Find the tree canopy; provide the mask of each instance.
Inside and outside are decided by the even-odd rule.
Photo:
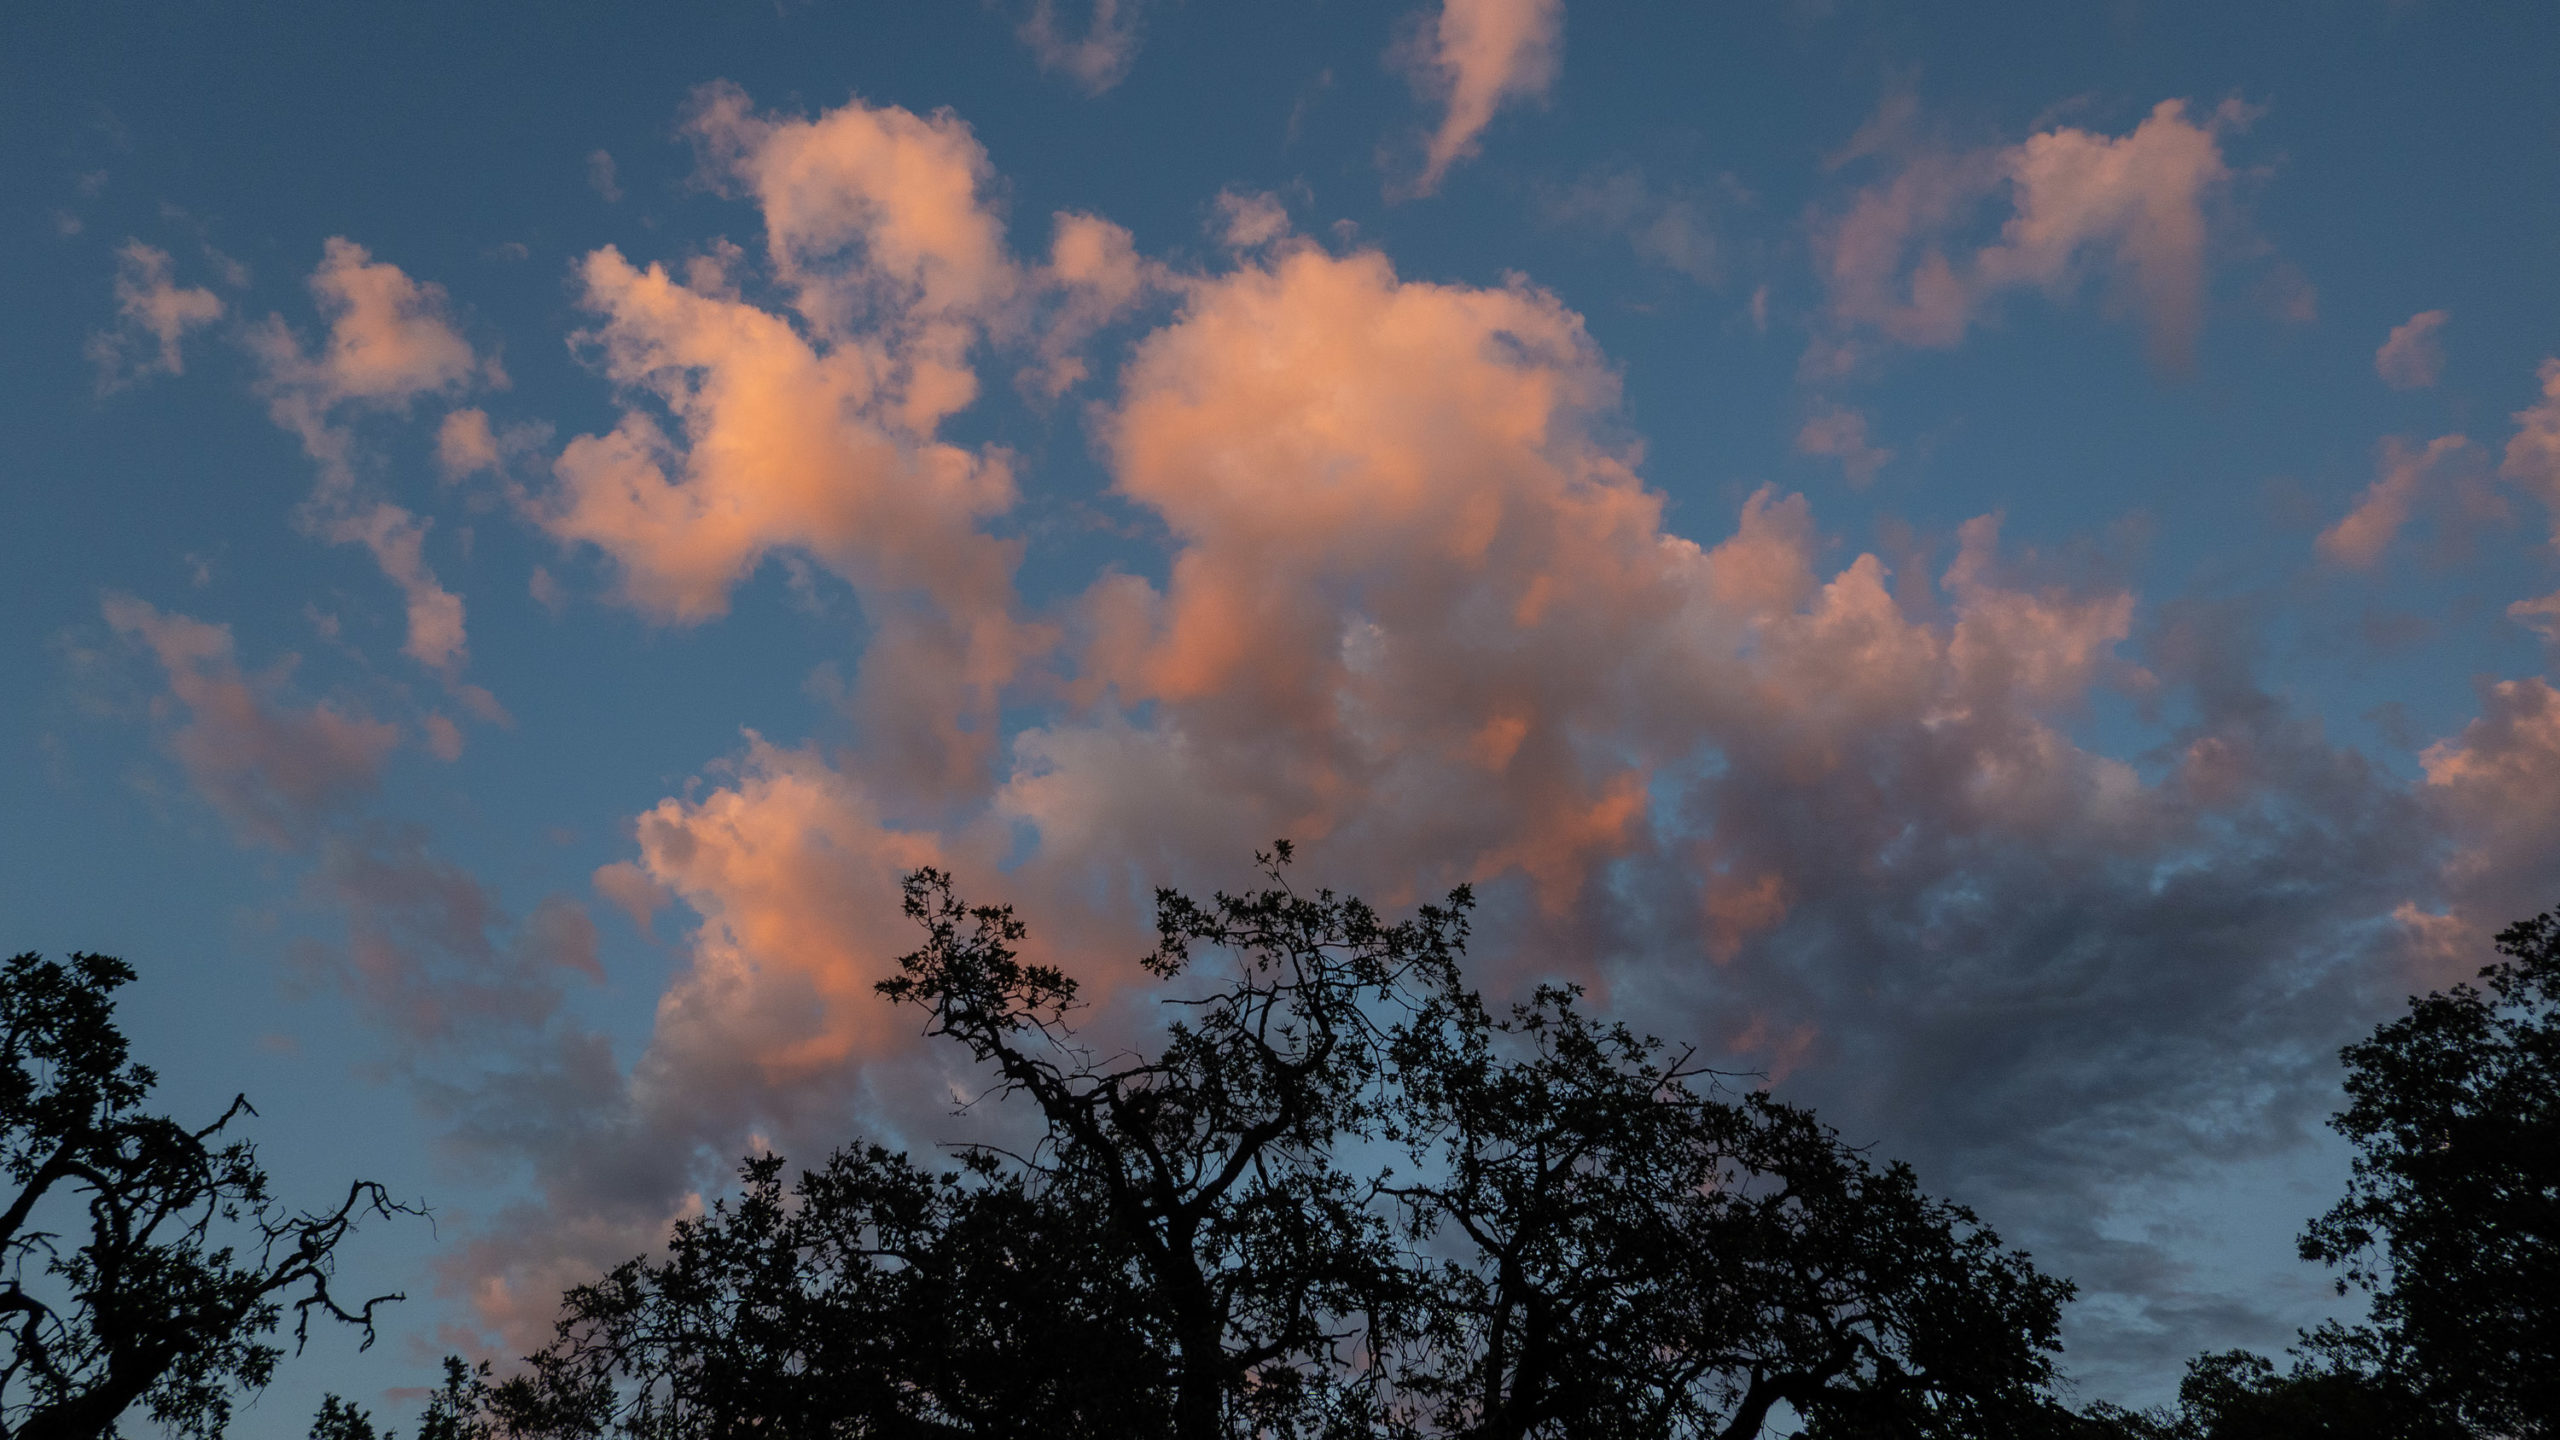
[[[2370,1352],[2373,1364],[2479,1434],[2530,1437],[2560,1435],[2560,920],[2549,913],[2510,926],[2496,938],[2502,959],[2481,970],[2479,980],[2411,1000],[2409,1012],[2344,1051],[2348,1105],[2331,1123],[2358,1148],[2346,1196],[2305,1230],[2303,1257],[2341,1268],[2340,1289],[2362,1288],[2373,1300],[2370,1328],[2313,1337],[2321,1346]]]
[[[637,1258],[566,1297],[557,1340],[485,1396],[485,1424],[516,1435],[1071,1436],[1750,1437],[1785,1406],[1817,1436],[1964,1436],[2025,1432],[2065,1415],[2049,1394],[2064,1282],[2041,1274],[1963,1209],[1927,1197],[1907,1167],[1874,1165],[1809,1115],[1698,1067],[1689,1055],[1590,1016],[1571,987],[1551,987],[1498,1014],[1460,979],[1472,898],[1465,889],[1392,923],[1356,899],[1290,888],[1285,847],[1266,859],[1267,886],[1202,902],[1160,891],[1157,947],[1141,962],[1167,989],[1171,1017],[1151,1050],[1098,1049],[1075,1027],[1076,982],[1020,956],[1025,928],[1007,907],[967,905],[937,870],[910,877],[905,905],[925,937],[879,990],[990,1069],[998,1101],[1024,1105],[1035,1139],[1021,1149],[967,1148],[944,1170],[866,1144],[849,1147],[786,1185],[780,1157],[750,1158],[739,1195],[676,1227],[665,1255]]]
[[[363,1217],[408,1211],[377,1185],[357,1180],[332,1208],[296,1213],[274,1198],[253,1147],[230,1132],[255,1110],[237,1096],[210,1122],[194,1126],[144,1110],[157,1076],[129,1058],[127,1041],[114,1023],[114,992],[134,978],[133,969],[114,957],[79,952],[60,963],[26,952],[0,964],[0,1167],[16,1190],[0,1213],[0,1435],[15,1440],[90,1440],[115,1434],[119,1418],[136,1405],[171,1433],[208,1440],[225,1432],[237,1396],[265,1385],[283,1351],[271,1340],[289,1309],[298,1347],[315,1315],[353,1326],[372,1343],[376,1309],[397,1294],[344,1303],[332,1289],[338,1248]]]
[[[1022,957],[1027,929],[1008,907],[966,904],[936,869],[910,876],[904,901],[924,940],[877,989],[981,1064],[1028,1139],[959,1147],[940,1165],[858,1142],[792,1177],[779,1155],[749,1157],[736,1195],[673,1227],[670,1244],[566,1295],[555,1340],[502,1382],[452,1360],[419,1440],[599,1437],[1303,1437],[1314,1440],[1534,1440],[1570,1436],[1743,1440],[1791,1423],[1805,1440],[2046,1437],[2050,1440],[2542,1440],[2560,1409],[2560,921],[2549,914],[2508,928],[2480,981],[2426,996],[2345,1052],[2347,1106],[2331,1122],[2357,1149],[2347,1195],[2305,1231],[2300,1250],[2372,1297],[2370,1321],[2306,1334],[2287,1365],[2240,1349],[2198,1355],[2169,1407],[2071,1409],[2057,1397],[2058,1314],[2072,1291],[1899,1164],[1876,1164],[1812,1115],[1589,1011],[1574,986],[1546,985],[1499,1009],[1462,981],[1473,899],[1466,889],[1391,922],[1357,899],[1292,888],[1285,844],[1263,859],[1267,885],[1205,902],[1160,890],[1157,945],[1142,960],[1168,1012],[1151,1045],[1100,1045],[1079,1026],[1075,979]],[[314,1440],[392,1440],[332,1396]]]

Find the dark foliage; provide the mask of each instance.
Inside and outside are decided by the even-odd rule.
[[[2268,1358],[2241,1350],[2204,1354],[2189,1362],[2176,1407],[2144,1415],[2101,1406],[2089,1418],[2088,1440],[2381,1440],[2463,1440],[2471,1433],[2386,1373],[2334,1349],[2317,1355],[2298,1354],[2290,1371],[2281,1371]]]
[[[1592,1022],[1569,989],[1547,989],[1497,1023],[1468,991],[1453,990],[1424,1024],[1406,1029],[1396,1056],[1426,1182],[1402,1189],[1408,1236],[1444,1259],[1430,1285],[1428,1346],[1406,1387],[1430,1400],[1433,1433],[1490,1437],[1579,1434],[1755,1436],[1781,1402],[1823,1435],[1966,1436],[2010,1431],[2046,1409],[2056,1315],[2071,1287],[2038,1273],[1963,1210],[1924,1197],[1906,1166],[1875,1169],[1807,1113],[1752,1093],[1729,1099],[1699,1094],[1701,1072],[1623,1027]]]
[[[2465,984],[2412,1001],[2410,1012],[2345,1051],[2349,1105],[2332,1122],[2359,1150],[2346,1196],[2307,1229],[2303,1257],[2342,1267],[2341,1291],[2353,1284],[2372,1296],[2372,1331],[2313,1337],[2331,1350],[2356,1345],[2377,1355],[2377,1365],[2479,1434],[2527,1437],[2560,1435],[2560,920],[2548,913],[2509,927],[2496,940],[2503,959],[2480,972],[2484,988]]]
[[[2340,1293],[2362,1288],[2373,1301],[2368,1325],[2328,1325],[2302,1338],[2289,1369],[2242,1350],[2203,1355],[2191,1362],[2175,1409],[2141,1416],[2102,1406],[2085,1418],[2095,1434],[2141,1440],[2309,1440],[2313,1437],[2370,1437],[2374,1440],[2540,1440],[2560,1433],[2560,921],[2548,914],[2511,926],[2496,939],[2502,959],[2480,972],[2484,988],[2464,983],[2411,1001],[2409,1012],[2343,1051],[2349,1104],[2331,1123],[2358,1148],[2345,1197],[2304,1231],[2301,1256],[2341,1268]]]
[[[1154,1054],[1098,1053],[1076,1035],[1074,981],[1018,956],[1024,928],[1006,908],[965,906],[937,871],[911,877],[906,901],[926,940],[880,988],[994,1072],[997,1097],[1027,1100],[1041,1138],[1023,1154],[976,1148],[944,1175],[873,1147],[847,1150],[786,1188],[779,1158],[750,1160],[741,1196],[678,1228],[665,1257],[638,1259],[568,1296],[558,1339],[518,1379],[480,1392],[482,1422],[514,1436],[877,1436],[1749,1436],[1783,1403],[1822,1437],[2026,1434],[2068,1418],[2046,1395],[2063,1283],[2040,1275],[1962,1210],[1927,1198],[1904,1167],[1874,1167],[1801,1110],[1735,1094],[1657,1042],[1587,1018],[1571,990],[1549,989],[1497,1022],[1459,978],[1469,895],[1390,924],[1357,900],[1292,891],[1282,846],[1263,890],[1201,902],[1160,892],[1158,947],[1142,963],[1180,996]]]
[[[112,957],[75,953],[65,964],[22,953],[0,966],[0,1166],[17,1189],[0,1219],[0,1432],[17,1440],[90,1440],[115,1433],[118,1419],[138,1403],[165,1429],[189,1437],[218,1437],[231,1417],[235,1395],[266,1384],[282,1352],[269,1341],[290,1309],[298,1348],[314,1314],[354,1326],[372,1343],[375,1309],[396,1294],[343,1306],[331,1289],[337,1250],[362,1217],[405,1210],[375,1185],[357,1181],[334,1209],[297,1213],[275,1201],[252,1146],[226,1135],[252,1108],[240,1097],[210,1123],[195,1127],[141,1110],[157,1080],[131,1059],[113,1020],[114,992],[134,978],[132,969]]]

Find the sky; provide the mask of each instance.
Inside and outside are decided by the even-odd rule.
[[[1155,886],[1239,888],[1272,838],[1296,842],[1299,878],[1398,906],[1476,886],[1475,979],[1497,995],[1552,978],[1819,1113],[2079,1283],[2063,1362],[2083,1399],[2160,1400],[2200,1349],[2281,1346],[2345,1302],[2291,1241],[2341,1187],[2336,1047],[2487,959],[2487,938],[2560,890],[2560,102],[2550,7],[2381,0],[2155,3],[1036,0],[310,7],[31,2],[0,16],[1,776],[9,948],[119,953],[142,972],[121,1014],[182,1115],[249,1094],[266,1158],[290,1196],[378,1177],[436,1217],[363,1232],[347,1280],[408,1294],[373,1352],[321,1335],[236,1433],[298,1437],[322,1387],[398,1412],[444,1351],[507,1355],[539,1341],[561,1288],[652,1245],[756,1147],[812,1158],[859,1135],[930,1150],[975,1079],[870,992],[910,944],[897,881],[924,863],[1019,911],[1111,1028],[1153,1014],[1138,971]]]

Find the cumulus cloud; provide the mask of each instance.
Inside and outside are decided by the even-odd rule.
[[[1012,579],[1021,548],[985,528],[1015,503],[1010,455],[941,438],[943,425],[978,395],[975,351],[997,336],[1035,351],[1031,386],[1055,394],[1082,373],[1074,349],[1156,283],[1121,228],[1088,216],[1060,215],[1049,263],[1025,268],[1008,252],[986,155],[963,122],[855,101],[810,119],[761,115],[734,86],[702,91],[688,126],[714,179],[752,198],[765,221],[765,267],[786,301],[771,309],[743,295],[745,256],[729,251],[697,258],[681,277],[605,248],[578,267],[581,302],[599,321],[582,339],[604,373],[634,399],[613,431],[574,437],[556,459],[551,485],[526,498],[530,514],[560,542],[596,547],[615,563],[621,599],[664,622],[697,623],[724,612],[731,591],[771,554],[801,555],[853,585],[880,631],[855,689],[866,726],[903,746],[904,773],[926,790],[962,783],[990,758],[994,695],[1051,637],[1017,614]]]
[[[1848,159],[1889,152],[1895,169],[1817,225],[1815,237],[1832,319],[1843,334],[1817,355],[1818,367],[1853,364],[1862,334],[1909,346],[1943,348],[1956,344],[2004,292],[2032,288],[2063,300],[2096,278],[2114,308],[2136,313],[2146,326],[2155,359],[2172,368],[2186,365],[2201,327],[2211,206],[2231,181],[2220,138],[2246,120],[2245,111],[2228,103],[2199,122],[2175,99],[2162,101],[2128,135],[2112,136],[2061,126],[2004,149],[1958,152],[1894,141],[1891,124],[1855,144]],[[1984,205],[1997,200],[2005,209],[1996,238],[1983,245],[1967,243]]]
[[[1832,405],[1821,408],[1806,420],[1795,438],[1795,448],[1801,453],[1837,460],[1852,484],[1862,487],[1871,484],[1883,466],[1893,460],[1895,451],[1874,445],[1869,438],[1866,416],[1851,407]]]
[[[1543,99],[1553,83],[1562,56],[1563,0],[1444,0],[1433,24],[1416,35],[1401,57],[1419,93],[1443,107],[1442,119],[1426,141],[1423,165],[1410,190],[1423,196],[1435,191],[1453,166],[1477,153],[1481,136],[1504,103]]]
[[[349,411],[408,412],[419,399],[507,383],[497,359],[479,354],[455,326],[442,288],[421,282],[343,237],[331,237],[308,284],[329,330],[316,352],[278,315],[251,331],[250,347],[263,368],[261,388],[275,423],[297,436],[319,471],[318,483],[297,517],[308,530],[333,543],[362,545],[404,596],[407,624],[404,654],[443,675],[484,718],[501,714],[487,692],[458,680],[468,655],[463,600],[442,585],[424,556],[432,521],[369,491],[360,478],[356,435],[347,418]]]
[[[2443,956],[2444,968],[2430,983],[2468,976],[2490,937],[2507,922],[2551,907],[2554,856],[2560,856],[2560,696],[2545,679],[2534,677],[2481,683],[2479,693],[2481,713],[2460,732],[2429,747],[2421,756],[2426,782],[2423,794],[2460,842],[2445,871],[2452,907],[2446,918],[2456,928],[2428,949]]]
[[[2374,360],[2376,372],[2385,383],[2395,389],[2430,388],[2439,382],[2445,358],[2439,333],[2450,318],[2447,310],[2422,311],[2391,330],[2384,344],[2378,348]]]
[[[166,675],[168,693],[152,707],[168,726],[167,744],[196,789],[248,842],[285,850],[308,847],[330,817],[343,813],[374,790],[399,734],[395,726],[326,702],[296,707],[281,697],[292,662],[257,677],[241,671],[230,629],[162,611],[130,595],[108,594],[101,608],[111,628],[148,648]]]
[[[92,334],[85,351],[99,371],[99,387],[102,394],[154,374],[183,373],[182,340],[189,331],[215,323],[225,312],[223,301],[209,289],[176,285],[169,253],[131,238],[117,252],[117,273],[112,286],[118,314],[117,328]]]
[[[452,1282],[491,1324],[536,1336],[559,1284],[650,1243],[754,1137],[800,1152],[841,1141],[854,1118],[924,1142],[947,1138],[954,1074],[869,989],[913,942],[894,904],[899,874],[931,862],[1023,907],[1041,952],[1091,983],[1099,1025],[1139,1023],[1133,966],[1154,885],[1234,885],[1242,856],[1277,835],[1302,843],[1309,876],[1397,906],[1471,880],[1486,898],[1480,979],[1577,978],[1892,1148],[2103,1295],[2112,1344],[2269,1343],[2307,1319],[2125,1237],[2119,1180],[2185,1183],[2207,1158],[2283,1151],[2316,1126],[2335,1051],[2440,924],[2505,902],[2504,880],[2459,858],[2496,841],[2472,797],[2535,780],[2549,691],[2491,690],[2483,723],[2428,752],[2421,791],[2339,745],[2257,681],[2248,616],[2173,604],[2145,626],[2107,566],[2004,544],[1992,515],[1962,525],[1938,573],[1902,573],[1824,533],[1804,498],[1763,489],[1700,539],[1672,532],[1619,410],[1617,373],[1570,307],[1523,279],[1486,287],[1409,279],[1374,250],[1329,251],[1248,199],[1225,206],[1218,269],[1176,272],[1101,217],[1062,215],[1036,264],[1008,250],[991,163],[961,121],[855,102],[808,119],[765,114],[716,87],[689,120],[711,180],[756,204],[763,252],[717,250],[674,269],[599,250],[578,268],[587,354],[628,403],[616,426],[571,440],[545,481],[516,493],[534,524],[611,561],[621,601],[667,623],[708,623],[762,560],[783,555],[844,579],[872,619],[848,744],[790,746],[757,738],[637,819],[633,853],[595,873],[594,890],[645,929],[670,909],[681,958],[644,1051],[627,1062],[555,1018],[497,1080],[444,1094],[458,1138],[527,1161],[539,1199],[457,1258]],[[2120,138],[2060,129],[2013,149],[1905,162],[1887,262],[1844,262],[1856,207],[1833,234],[1832,275],[1881,275],[1869,311],[1835,287],[1841,332],[1949,344],[2002,292],[2103,280],[2172,339],[2191,337],[2219,129],[2169,105]],[[1012,457],[950,438],[991,354],[1023,357],[1035,395],[1074,385],[1084,336],[1144,324],[1088,416],[1115,494],[1164,538],[1161,566],[1104,574],[1047,612],[1015,595]],[[508,941],[418,847],[388,832],[351,834],[326,880],[375,933],[454,966],[464,998],[565,976],[508,962],[519,944],[576,958],[593,939],[564,917],[543,943]],[[2156,716],[2156,751],[2123,758],[2084,739],[2086,708],[2113,689]],[[2378,555],[2429,499],[2420,478],[2331,549]],[[498,444],[485,419],[448,421],[454,470],[486,469]],[[1957,249],[1966,208],[2008,195],[1998,236]],[[1843,428],[1807,443],[1850,463],[1876,447]],[[1940,322],[1924,274],[1930,244],[1949,288]],[[2509,467],[2541,465],[2527,418]]]
[[[1030,11],[1016,29],[1017,39],[1030,49],[1043,72],[1063,74],[1091,96],[1105,93],[1125,78],[1136,58],[1142,37],[1144,0],[1089,0],[1089,12],[1080,34],[1060,19],[1058,0],[1035,0]]]

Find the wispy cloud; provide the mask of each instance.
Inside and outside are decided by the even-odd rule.
[[[318,483],[298,518],[308,529],[333,543],[362,545],[404,596],[407,615],[406,655],[444,677],[477,712],[492,718],[502,713],[488,692],[459,679],[468,658],[463,599],[443,586],[424,556],[430,520],[373,492],[361,479],[356,434],[346,420],[348,411],[407,412],[420,398],[457,396],[477,386],[503,387],[507,377],[495,357],[481,355],[456,329],[442,287],[418,281],[349,240],[333,236],[308,283],[329,330],[315,351],[280,316],[272,315],[249,333],[250,347],[263,372],[260,387],[275,423],[297,436],[319,471]]]
[[[1481,137],[1501,107],[1510,102],[1543,100],[1553,83],[1562,57],[1563,0],[1444,0],[1436,16],[1399,49],[1398,57],[1421,96],[1442,106],[1441,118],[1426,140],[1420,172],[1404,188],[1413,195],[1432,194],[1454,166],[1478,153]]]
[[[166,742],[197,790],[248,842],[281,849],[308,848],[327,822],[373,791],[399,736],[397,727],[327,701],[304,706],[292,705],[282,694],[291,661],[260,677],[242,672],[229,628],[162,611],[128,594],[108,594],[101,608],[111,628],[148,648],[168,682],[167,701],[153,705],[166,727]]]
[[[1065,75],[1088,94],[1100,95],[1115,87],[1133,67],[1142,41],[1145,0],[1086,0],[1089,9],[1081,32],[1060,19],[1058,0],[1036,0],[1016,31],[1017,38],[1029,48],[1042,71]]]

